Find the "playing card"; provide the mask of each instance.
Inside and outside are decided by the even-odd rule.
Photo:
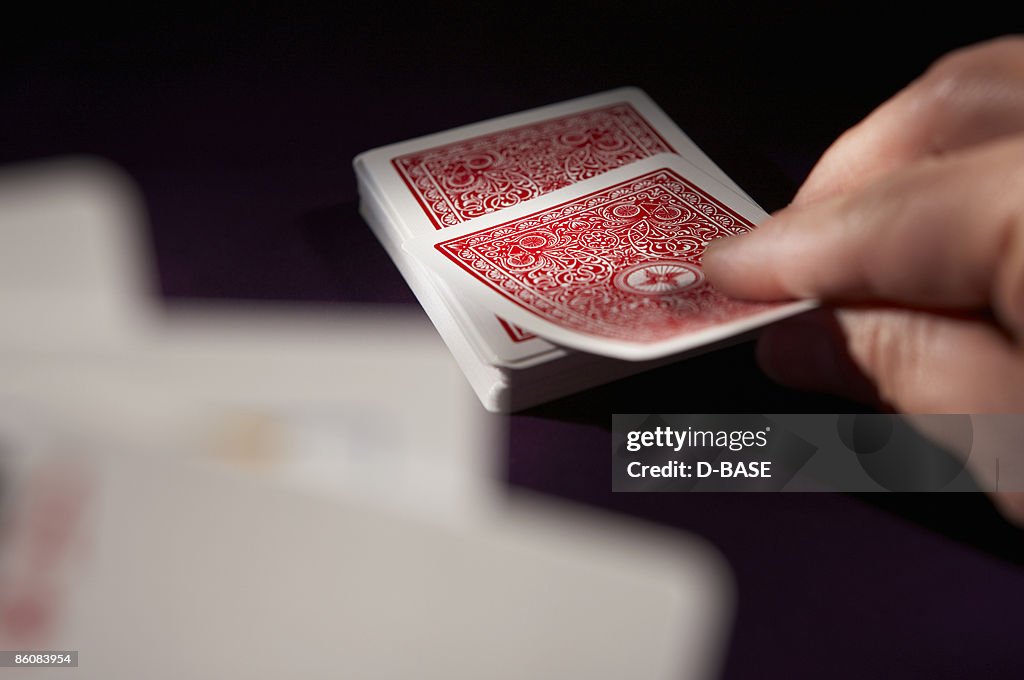
[[[344,490],[393,507],[412,507],[420,517],[433,510],[438,517],[459,519],[470,515],[490,498],[492,422],[482,417],[447,351],[421,313],[364,306],[309,310],[263,305],[254,307],[217,304],[180,306],[162,319],[161,329],[144,342],[112,352],[41,352],[0,353],[0,459],[6,452],[4,424],[12,419],[10,402],[40,404],[77,426],[76,440],[87,440],[83,433],[115,431],[154,450],[185,449],[265,474],[292,478],[302,487],[334,493]],[[0,500],[3,493],[0,464]]]
[[[700,260],[708,241],[748,231],[766,216],[761,209],[674,154],[663,154],[644,159],[494,213],[404,244],[407,250],[447,280],[459,293],[475,299],[495,313],[551,341],[585,351],[628,360],[645,360],[682,352],[733,336],[809,308],[810,302],[783,304],[751,303],[728,298],[706,282]]]
[[[516,114],[365,152],[354,160],[357,172],[368,179],[369,189],[379,194],[383,210],[391,215],[403,239],[426,234],[510,207],[658,153],[675,152],[738,193],[743,192],[677,127],[645,93],[633,87],[620,89]],[[522,328],[464,300],[450,306],[471,333],[481,354],[497,365],[519,368],[561,356],[565,352]]]
[[[283,677],[436,680],[546,678],[614,679],[628,677],[695,680],[714,677],[728,636],[733,593],[728,565],[714,549],[689,535],[505,491],[493,509],[468,513],[461,523],[434,522],[427,513],[396,513],[354,492],[355,484],[336,488],[332,494],[306,495],[272,472],[261,479],[200,460],[189,447],[163,456],[161,436],[130,446],[114,428],[100,437],[94,451],[69,452],[59,443],[40,451],[32,441],[50,434],[45,422],[13,421],[18,433],[10,431],[7,410],[0,412],[0,437],[17,448],[0,459],[9,500],[0,511],[0,647],[6,650],[75,650],[79,668],[4,668],[3,678],[62,679],[75,676],[116,680],[242,677],[275,680]],[[62,445],[79,449],[73,435]]]

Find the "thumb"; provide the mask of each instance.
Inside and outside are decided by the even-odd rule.
[[[748,234],[714,241],[702,257],[709,280],[727,294],[750,299],[783,299],[797,297],[818,297],[828,300],[884,302],[943,309],[993,309],[1005,327],[1024,335],[1024,179],[1024,140],[1023,136],[946,158],[920,162],[850,194],[804,206],[785,209]]]

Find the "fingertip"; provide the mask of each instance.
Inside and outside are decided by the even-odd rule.
[[[747,297],[757,290],[751,285],[752,281],[758,274],[757,264],[750,261],[750,248],[748,244],[751,234],[743,234],[716,239],[708,244],[702,256],[702,267],[710,282],[724,293],[737,297]]]
[[[788,210],[784,209],[768,218],[752,231],[717,239],[708,244],[702,262],[709,281],[727,295],[738,298],[756,300],[777,300],[793,297],[792,293],[786,289],[780,277],[780,265],[785,259],[788,246],[784,230],[779,227],[787,222],[779,216],[788,214]]]
[[[733,236],[716,238],[707,244],[701,256],[701,265],[706,275],[713,281],[719,278],[728,279],[729,275],[731,252],[736,249],[731,244],[739,237]]]

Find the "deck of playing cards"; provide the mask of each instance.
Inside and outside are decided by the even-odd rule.
[[[768,323],[808,308],[810,303],[754,304],[727,298],[706,282],[700,266],[703,249],[710,240],[748,231],[766,216],[640,89],[624,88],[504,117],[368,151],[355,158],[362,213],[431,318],[485,407],[493,412],[519,410],[733,341]]]

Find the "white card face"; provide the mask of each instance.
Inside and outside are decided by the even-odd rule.
[[[356,172],[365,180],[404,239],[433,233],[484,215],[491,214],[658,153],[677,153],[742,196],[742,190],[685,135],[644,92],[635,88],[623,88],[507,116],[368,151],[355,159]],[[453,303],[453,311],[465,322],[481,352],[497,365],[517,368],[564,355],[564,350],[468,301]]]
[[[283,677],[450,680],[455,679],[582,678],[606,680],[628,677],[699,680],[715,677],[728,631],[732,594],[728,565],[713,549],[684,533],[529,499],[503,498],[500,512],[477,512],[466,522],[451,526],[388,511],[340,491],[329,498],[306,495],[270,476],[264,480],[194,460],[155,455],[143,445],[125,448],[108,436],[94,452],[65,450],[43,422],[15,434],[0,419],[0,436],[14,451],[0,460],[5,489],[0,547],[0,648],[79,651],[79,668],[5,669],[4,678],[103,678],[112,680],[202,678],[278,679]],[[73,435],[62,446],[76,449]]]
[[[487,455],[496,436],[453,363],[452,356],[420,313],[398,314],[396,310],[363,306],[304,310],[264,305],[249,307],[216,305],[178,309],[164,318],[159,332],[144,342],[112,352],[29,352],[0,354],[0,413],[7,413],[18,403],[36,404],[92,436],[111,431],[152,451],[186,449],[193,454],[237,464],[258,474],[289,478],[304,488],[364,497],[371,501],[459,520],[490,500],[492,465]],[[0,435],[0,457],[5,451]]]
[[[752,230],[766,215],[763,210],[676,155],[664,154],[644,159],[490,215],[405,243],[405,249],[447,280],[458,295],[473,299],[489,310],[556,343],[584,351],[627,360],[648,360],[691,350],[735,336],[813,307],[811,301],[783,304],[751,303],[728,298],[706,282],[701,267],[701,255],[710,240]]]

